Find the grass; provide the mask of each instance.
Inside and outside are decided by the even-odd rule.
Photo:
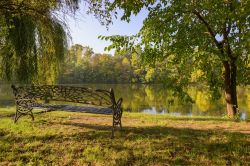
[[[111,116],[65,112],[51,112],[43,114],[35,115],[35,121],[31,121],[30,117],[24,117],[16,124],[10,119],[14,112],[13,108],[9,109],[0,109],[0,165],[120,165],[223,165],[250,165],[250,122],[235,122],[227,119],[194,117],[195,118],[181,117],[171,117],[164,115],[152,115],[137,113],[125,113],[122,119],[124,130],[121,132],[116,130],[114,139],[110,139],[111,133],[110,128],[112,120]]]

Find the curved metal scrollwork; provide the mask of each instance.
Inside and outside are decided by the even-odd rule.
[[[26,115],[30,115],[32,119],[33,121],[34,119],[34,117],[32,112],[34,104],[35,104],[34,101],[33,101],[30,99],[17,99],[16,102],[16,113],[14,119],[15,123],[21,116]]]
[[[89,88],[81,87],[68,86],[58,85],[49,85],[33,86],[35,85],[27,86],[19,86],[19,87],[12,85],[12,88],[15,96],[16,104],[16,109],[15,122],[23,115],[30,115],[34,119],[32,111],[35,107],[51,109],[56,109],[61,107],[60,105],[56,105],[46,104],[50,101],[58,101],[78,103],[85,105],[91,105],[99,107],[99,106],[113,109],[113,123],[112,136],[114,136],[114,127],[118,126],[122,127],[121,120],[122,115],[123,111],[121,106],[122,102],[122,97],[116,102],[114,93],[113,89],[107,90],[103,90],[99,89],[95,90]],[[41,103],[42,100],[45,103]]]
[[[122,127],[121,123],[121,119],[123,111],[121,106],[122,102],[122,98],[120,98],[114,106],[113,110],[114,108],[114,113],[113,118],[114,124],[115,126],[120,125],[120,127]]]
[[[112,108],[113,110],[113,122],[112,137],[114,137],[114,131],[116,126],[120,126],[121,130],[122,128],[122,126],[121,119],[123,111],[121,105],[123,100],[121,97],[116,103],[114,92],[112,88],[110,91],[110,97],[113,104]]]

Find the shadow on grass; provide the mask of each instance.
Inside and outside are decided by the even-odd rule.
[[[165,119],[175,120],[179,121],[177,120],[183,121],[181,120],[192,121],[208,121],[208,120],[213,121],[217,121],[221,122],[219,121],[223,122],[228,121],[232,121],[232,119],[226,119],[228,118],[222,119],[224,118],[209,117],[203,117],[205,118],[199,117],[170,117]]]
[[[0,118],[12,118],[12,120],[15,115],[16,114],[14,114],[2,114],[4,115],[0,115]]]
[[[8,113],[1,111],[0,112],[0,119],[3,118],[12,118],[14,120],[15,113],[11,112],[12,113],[6,112]],[[36,115],[43,114],[54,111],[56,110],[42,110],[40,111],[36,111],[34,112],[33,110],[33,114]],[[28,117],[28,115],[24,115],[27,117]]]
[[[111,126],[105,125],[88,124],[73,122],[50,122],[46,121],[46,125],[53,127],[58,125],[73,126],[78,128],[79,132],[56,132],[52,134],[37,135],[27,136],[17,133],[16,134],[10,133],[6,130],[0,130],[1,141],[10,143],[11,144],[18,144],[22,145],[29,142],[40,141],[46,145],[51,145],[59,143],[64,147],[64,143],[71,142],[79,143],[79,147],[83,150],[87,147],[95,147],[100,144],[102,150],[104,149],[116,152],[124,151],[128,152],[126,160],[124,159],[125,166],[126,165],[132,164],[140,160],[143,164],[152,163],[167,163],[171,165],[183,165],[196,164],[202,162],[195,159],[198,156],[203,157],[208,160],[207,164],[212,161],[212,163],[218,163],[223,160],[228,165],[232,165],[232,163],[246,164],[250,154],[250,143],[249,141],[250,135],[237,132],[231,132],[215,130],[198,130],[186,128],[177,128],[160,126],[142,127],[124,127],[121,132],[115,132],[115,138],[111,140]],[[18,149],[18,153],[25,153],[25,149]],[[110,155],[103,152],[101,155]],[[99,152],[91,152],[89,153],[95,153],[99,154]],[[83,130],[87,128],[93,130]],[[31,150],[36,150],[35,147]]]
[[[250,134],[233,131],[222,131],[219,129],[215,129],[203,130],[187,128],[176,128],[172,127],[154,126],[148,127],[123,127],[121,131],[119,127],[116,127],[115,134],[119,135],[114,137],[116,139],[123,138],[130,139],[147,138],[155,139],[160,138],[167,136],[173,136],[180,139],[185,139],[185,141],[194,141],[198,138],[203,141],[207,138],[209,138],[214,135],[224,135],[233,139],[237,137],[238,141],[242,138],[246,137],[250,138]],[[75,138],[80,138],[78,137],[93,139],[106,138],[110,138],[112,127],[112,125],[104,125],[92,124],[73,122],[50,122],[46,121],[46,125],[50,126],[57,125],[62,125],[75,127],[79,127],[79,133],[72,134],[70,139]],[[54,138],[59,140],[63,139],[63,136],[59,135],[55,134],[56,135],[46,135],[45,137],[41,136],[34,136],[26,139],[33,139],[46,140],[48,137],[53,139]],[[81,130],[85,128],[92,130],[85,130],[87,131]],[[192,140],[188,140],[188,138],[192,138]],[[69,138],[69,135],[66,137]]]
[[[123,126],[123,128],[121,131],[125,133],[128,132],[136,133],[140,134],[141,133],[151,135],[164,134],[168,134],[169,130],[170,129],[174,129],[184,131],[191,131],[191,134],[193,131],[211,133],[217,132],[230,133],[232,133],[245,134],[250,136],[250,134],[242,133],[241,130],[237,131],[227,131],[220,129],[222,128],[213,129],[201,130],[188,128],[184,128],[180,129],[180,128],[165,127],[161,126],[143,127],[131,127]],[[48,122],[49,125],[59,125],[74,126],[78,127],[91,129],[98,130],[111,130],[112,128],[112,124],[108,125],[90,124],[79,122]],[[117,126],[116,129],[117,130],[119,131],[120,129],[121,128]]]
[[[178,120],[183,121],[181,120],[191,121],[210,121],[225,122],[233,122],[231,121],[238,122],[242,121],[246,122],[250,122],[250,120],[249,119],[243,120],[239,120],[227,118],[223,118],[217,117],[219,118],[213,117],[203,117],[205,118],[201,117],[170,117],[165,119],[180,121]]]

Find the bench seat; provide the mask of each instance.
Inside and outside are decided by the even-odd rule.
[[[50,110],[58,110],[63,111],[78,112],[85,113],[102,114],[106,114],[111,115],[113,112],[114,111],[110,108],[95,107],[87,106],[77,106],[69,105],[59,104],[61,105],[55,104],[37,104],[39,105],[32,107],[35,109],[46,108]]]

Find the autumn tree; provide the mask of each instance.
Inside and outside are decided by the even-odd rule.
[[[212,91],[219,91],[219,88],[223,88],[225,93],[225,98],[227,105],[227,110],[228,116],[232,117],[236,115],[238,110],[237,93],[236,89],[237,85],[245,85],[250,83],[250,67],[249,62],[250,58],[250,0],[212,0],[208,1],[202,0],[158,0],[130,1],[117,0],[106,6],[111,12],[118,10],[123,10],[122,20],[129,21],[132,14],[137,14],[141,11],[148,12],[148,14],[139,33],[132,36],[120,36],[100,37],[104,39],[114,42],[107,48],[110,49],[114,48],[118,49],[126,47],[131,49],[140,47],[143,51],[141,55],[146,61],[151,62],[159,61],[166,59],[177,68],[177,75],[173,79],[172,84],[179,85],[177,84],[187,85],[190,81],[194,69],[201,70],[200,76],[204,78]]]

